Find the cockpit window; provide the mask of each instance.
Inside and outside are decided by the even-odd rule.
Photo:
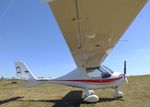
[[[102,74],[99,69],[99,67],[95,68],[87,68],[86,71],[89,77],[95,78],[100,77],[98,78],[102,78]]]
[[[86,71],[89,77],[96,78],[108,78],[112,75],[110,73],[105,70],[105,69],[101,67],[99,68],[100,67],[96,67],[94,68],[87,68]]]

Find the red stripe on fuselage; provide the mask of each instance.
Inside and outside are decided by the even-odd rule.
[[[95,79],[91,80],[93,79],[80,80],[55,80],[58,81],[63,81],[76,82],[81,82],[94,83],[106,83],[115,81],[120,79],[124,77],[118,77],[120,78],[116,78],[102,79],[97,79],[93,80]]]

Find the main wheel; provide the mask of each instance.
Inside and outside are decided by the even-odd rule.
[[[99,97],[96,95],[90,95],[85,98],[84,99],[85,102],[90,102],[91,103],[98,102],[99,101]]]

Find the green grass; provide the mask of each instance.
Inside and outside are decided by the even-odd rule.
[[[150,75],[146,75],[142,76],[132,76],[128,77],[129,85],[123,84],[122,84],[119,89],[126,95],[123,98],[119,99],[115,99],[113,98],[114,90],[110,89],[100,90],[95,90],[96,94],[100,97],[99,103],[87,104],[81,100],[81,89],[64,86],[57,85],[45,84],[40,85],[33,88],[28,88],[22,87],[20,86],[21,82],[19,80],[17,84],[13,84],[9,81],[4,80],[0,81],[0,107],[53,107],[63,107],[61,106],[68,107],[117,107],[149,107],[150,105]],[[71,92],[70,93],[71,90],[75,90]]]

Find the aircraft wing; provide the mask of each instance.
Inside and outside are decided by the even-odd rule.
[[[54,0],[51,2],[49,2],[49,5],[52,10],[55,17],[66,41],[69,47],[75,61],[77,65],[77,67],[83,67],[87,68],[94,67],[98,67],[103,61],[110,52],[115,45],[119,40],[123,34],[127,29],[134,19],[138,14],[145,4],[147,0]]]

